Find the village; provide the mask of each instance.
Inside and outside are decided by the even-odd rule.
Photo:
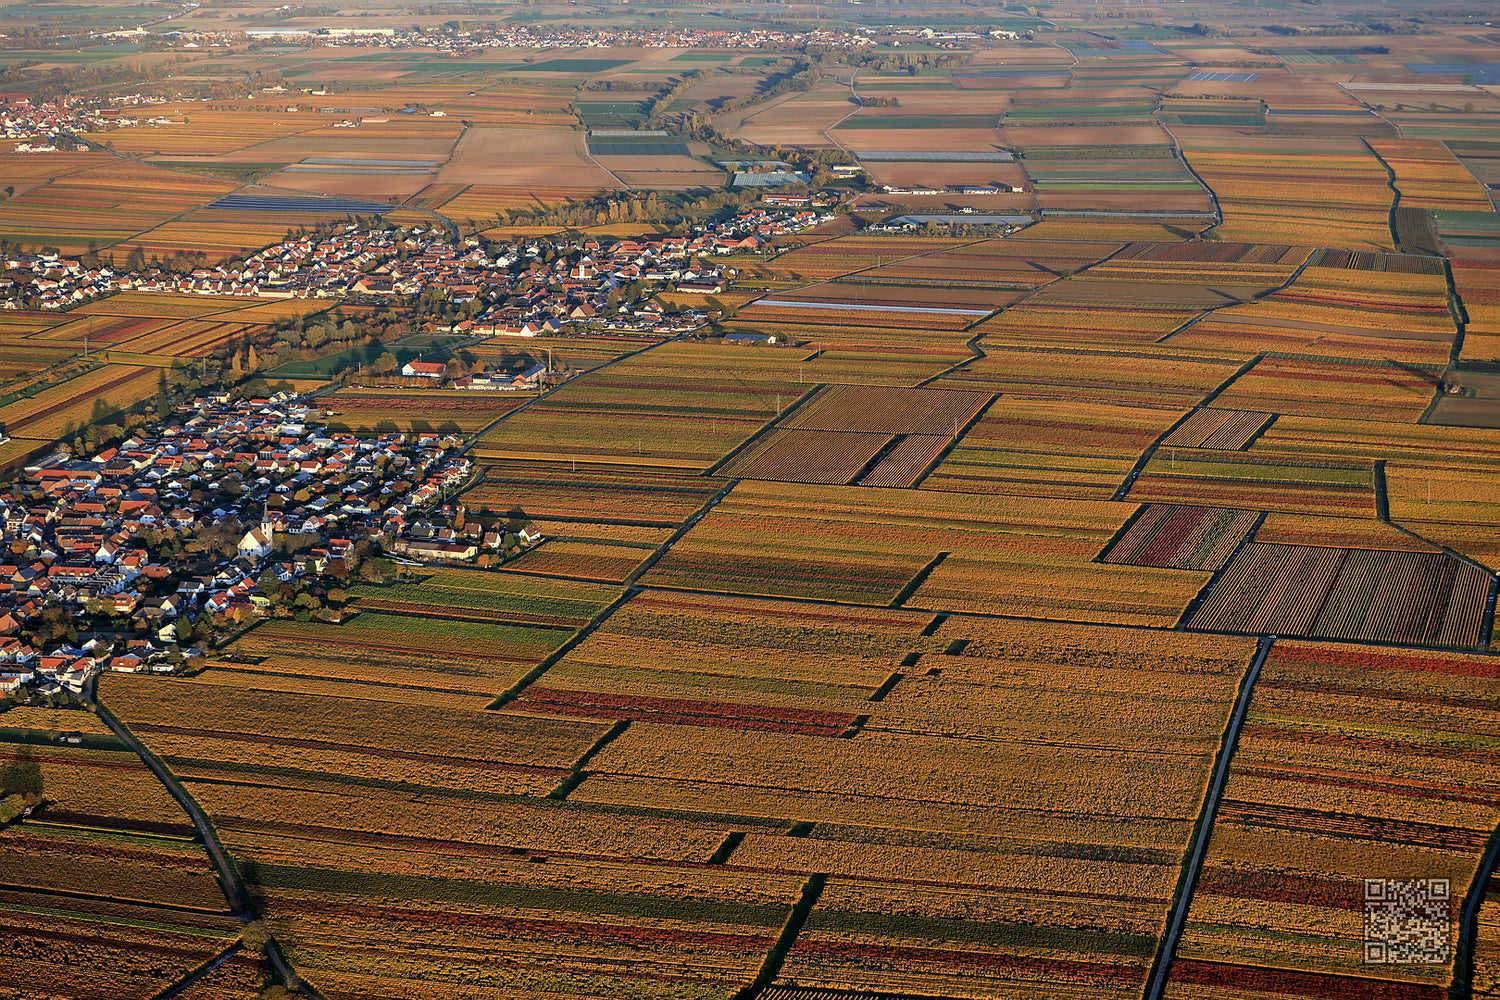
[[[470,477],[470,463],[455,452],[461,439],[436,434],[360,436],[333,432],[316,422],[312,402],[290,395],[239,399],[218,392],[181,405],[154,433],[139,433],[84,460],[61,451],[36,463],[0,502],[0,696],[43,698],[76,697],[99,671],[172,672],[199,653],[192,644],[212,634],[210,623],[242,624],[273,613],[338,620],[342,613],[323,582],[381,579],[394,570],[388,555],[405,562],[471,562],[534,546],[542,537],[526,524],[511,532],[466,523],[445,500]],[[88,633],[84,623],[107,624]]]
[[[741,30],[700,28],[669,24],[658,27],[619,26],[582,28],[571,24],[477,24],[469,26],[457,22],[410,31],[387,27],[267,27],[214,31],[190,30],[160,33],[184,46],[227,44],[247,37],[253,39],[285,38],[312,41],[320,45],[378,46],[392,49],[429,48],[451,55],[471,55],[488,48],[561,49],[622,47],[663,48],[713,48],[780,51],[811,46],[833,49],[847,49],[871,45],[870,28],[853,31],[831,28],[800,31],[775,28]]]
[[[87,145],[62,140],[64,136],[105,132],[118,128],[173,125],[173,118],[129,110],[168,102],[166,98],[137,94],[113,96],[106,101],[92,96],[87,97],[68,94],[49,101],[34,102],[24,96],[16,95],[0,100],[0,138],[12,140],[44,140],[20,142],[13,149],[18,152],[42,153],[75,148],[86,149]]]
[[[703,324],[705,310],[668,310],[649,296],[660,289],[707,297],[725,289],[735,272],[710,258],[767,249],[773,237],[811,229],[827,217],[813,208],[783,204],[747,208],[729,219],[685,236],[650,235],[627,239],[534,239],[512,244],[485,243],[473,237],[456,246],[442,228],[390,228],[349,223],[329,233],[296,235],[238,261],[180,271],[136,261],[99,260],[96,255],[0,252],[0,309],[64,309],[121,291],[271,298],[315,298],[390,301],[434,293],[466,314],[448,328],[476,336],[531,336],[594,328],[676,334]]]

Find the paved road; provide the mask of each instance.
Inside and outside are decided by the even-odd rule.
[[[1230,719],[1207,792],[1192,848],[1187,861],[1179,893],[1160,944],[1145,995],[1145,1000],[1160,1000],[1163,994],[1174,953],[1193,899],[1195,885],[1210,841],[1217,809],[1228,777],[1231,762],[1260,670],[1274,643],[1275,637],[1264,636],[1259,639],[1257,652],[1246,674]]]
[[[236,941],[223,951],[153,997],[152,1000],[172,1000],[191,988],[208,975],[216,970],[243,948],[243,942]]]
[[[85,699],[96,707],[98,718],[150,768],[189,816],[220,879],[229,908],[235,917],[247,923],[259,918],[236,868],[220,843],[207,816],[178,780],[94,694],[95,678],[87,690]],[[265,955],[279,980],[290,987],[295,986],[313,1000],[322,1000],[321,996],[302,980],[286,959],[274,937],[266,944]]]

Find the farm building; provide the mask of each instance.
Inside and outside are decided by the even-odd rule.
[[[430,362],[412,361],[405,364],[401,369],[401,375],[440,379],[446,374],[446,365],[436,362]]]

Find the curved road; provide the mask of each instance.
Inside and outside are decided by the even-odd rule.
[[[87,688],[85,700],[96,708],[98,718],[148,766],[189,816],[221,881],[226,900],[233,915],[246,924],[258,919],[254,906],[233,862],[220,843],[206,814],[163,763],[97,698],[95,691],[97,678],[93,678]],[[314,1000],[323,1000],[317,991],[305,983],[286,959],[275,939],[270,938],[265,948],[265,955],[279,980],[289,988],[295,988]]]

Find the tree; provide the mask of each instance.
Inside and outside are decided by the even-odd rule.
[[[398,565],[391,560],[383,558],[371,558],[363,560],[360,564],[360,574],[363,579],[372,583],[383,583],[390,579],[395,573]]]
[[[248,923],[242,928],[240,939],[247,949],[257,954],[262,954],[271,938],[270,932],[264,922],[259,919]]]
[[[383,352],[375,361],[371,369],[374,374],[379,375],[383,375],[392,373],[396,370],[398,365],[397,358],[391,352]]]
[[[33,803],[41,798],[44,787],[44,779],[39,762],[23,747],[19,756],[0,769],[0,791],[7,795],[20,795],[29,803]]]
[[[274,567],[268,565],[262,572],[258,580],[258,586],[261,592],[268,595],[272,594],[279,586],[281,582],[280,578]]]

